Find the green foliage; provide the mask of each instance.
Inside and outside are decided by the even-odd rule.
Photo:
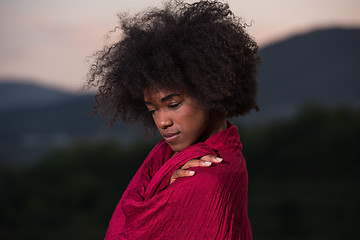
[[[296,118],[250,129],[240,128],[241,138],[244,146],[243,151],[247,161],[249,176],[249,214],[255,239],[358,239],[360,235],[358,217],[360,213],[358,205],[360,193],[360,148],[356,146],[360,141],[360,112],[345,108],[341,108],[329,110],[317,105],[307,105]],[[2,195],[0,199],[0,239],[78,239],[103,239],[111,215],[122,193],[144,159],[155,143],[138,142],[125,147],[113,142],[89,143],[83,142],[64,149],[55,150],[43,159],[40,164],[31,168],[15,169],[0,168],[0,188]]]
[[[104,236],[107,225],[113,211],[122,193],[153,145],[145,142],[135,143],[129,147],[123,147],[111,142],[106,142],[97,144],[83,143],[75,145],[68,149],[57,150],[44,158],[41,164],[31,169],[1,171],[0,188],[5,197],[0,199],[2,224],[0,231],[0,239],[102,239]]]
[[[360,209],[358,205],[360,193],[360,179],[359,175],[360,167],[360,150],[357,145],[360,141],[360,112],[345,108],[340,108],[329,110],[314,104],[306,105],[296,119],[289,121],[279,122],[273,125],[251,129],[244,132],[241,137],[244,144],[243,151],[247,160],[249,175],[249,213],[254,233],[255,239],[356,239],[360,236],[358,215],[360,215]]]

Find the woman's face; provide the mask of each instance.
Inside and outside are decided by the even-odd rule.
[[[153,91],[148,91],[144,90],[144,100],[147,107],[154,120],[155,123],[161,135],[170,146],[174,152],[178,152],[197,142],[206,140],[210,136],[214,134],[214,130],[210,121],[208,111],[195,99],[181,92],[163,90]]]

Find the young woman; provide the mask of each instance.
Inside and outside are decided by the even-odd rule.
[[[215,1],[202,1],[192,4],[173,1],[165,4],[163,9],[153,9],[131,17],[121,16],[122,37],[115,44],[97,53],[95,61],[90,71],[89,84],[99,86],[96,98],[96,110],[115,121],[120,118],[128,124],[140,119],[148,129],[157,128],[163,138],[150,153],[130,183],[114,212],[106,234],[106,239],[253,239],[247,212],[247,191],[248,179],[245,160],[241,152],[242,147],[237,128],[227,121],[231,117],[245,114],[252,109],[258,109],[256,102],[257,86],[256,78],[258,59],[257,55],[258,45],[244,32],[244,27],[239,18],[234,17],[227,4]]]

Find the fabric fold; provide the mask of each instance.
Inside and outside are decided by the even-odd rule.
[[[173,156],[173,152],[164,140],[160,141],[150,153],[129,184],[115,210],[106,233],[105,240],[124,239],[245,239],[252,239],[251,227],[247,214],[247,194],[248,178],[245,161],[241,151],[240,137],[235,126],[230,125],[228,129],[214,135],[204,142],[192,145]],[[178,179],[169,185],[170,178],[174,171],[190,160],[199,158],[205,155],[216,155],[224,159],[220,164],[214,164],[210,167],[197,167],[192,169],[196,172],[195,176]]]

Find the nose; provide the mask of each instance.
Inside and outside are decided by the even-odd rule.
[[[155,114],[154,119],[156,124],[159,129],[165,129],[173,125],[173,122],[171,118],[171,114],[165,111],[159,111]]]

